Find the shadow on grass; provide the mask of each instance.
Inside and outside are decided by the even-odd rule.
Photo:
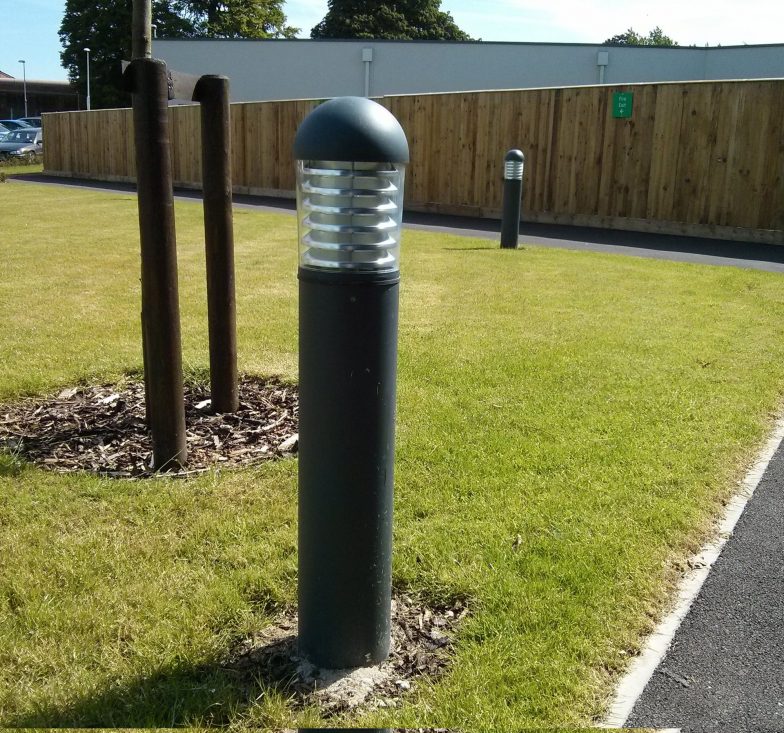
[[[480,246],[470,247],[444,247],[444,251],[464,252],[485,251],[511,251],[506,249],[502,249],[499,245],[492,246],[491,244],[487,246],[479,247]]]
[[[279,615],[275,623],[237,641],[223,654],[200,666],[183,663],[161,668],[148,676],[119,681],[105,680],[102,688],[61,703],[33,703],[34,711],[0,719],[0,725],[18,728],[67,727],[138,727],[223,726],[244,721],[253,706],[270,704],[279,710],[286,704],[292,710],[299,710],[311,704],[319,708],[323,719],[356,712],[375,702],[400,697],[405,689],[398,681],[428,678],[435,681],[450,664],[452,641],[458,625],[470,612],[465,599],[456,598],[445,605],[427,605],[418,599],[401,593],[395,595],[392,606],[390,655],[368,687],[368,677],[362,669],[323,670],[317,668],[299,656],[296,613],[292,609]]]
[[[234,668],[217,663],[196,666],[187,664],[173,665],[148,676],[110,683],[103,689],[64,703],[38,703],[34,712],[4,716],[0,721],[1,727],[26,728],[69,727],[74,728],[135,728],[139,727],[170,728],[186,725],[223,726],[240,716],[258,700],[263,691],[280,693],[287,697],[291,695],[288,679],[280,678],[249,668]]]

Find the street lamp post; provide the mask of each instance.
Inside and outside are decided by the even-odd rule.
[[[88,112],[91,108],[90,83],[90,48],[85,47],[84,50],[86,54],[86,58],[87,66],[86,64],[87,76],[87,87],[86,104]]]
[[[18,62],[22,64],[23,70],[23,83],[24,105],[24,116],[27,117],[28,115],[28,105],[26,87],[26,61],[21,58]]]

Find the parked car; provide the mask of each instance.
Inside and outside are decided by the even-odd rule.
[[[6,138],[0,144],[0,159],[32,160],[43,153],[42,132],[40,128],[22,128],[8,132]]]
[[[33,117],[28,117],[18,118],[18,122],[19,121],[23,122],[32,127],[38,128],[42,128],[42,118],[39,116],[35,116]]]
[[[5,119],[1,120],[0,119],[0,123],[8,129],[13,130],[23,128],[28,128],[31,126],[26,123],[22,121],[18,120],[10,119]]]

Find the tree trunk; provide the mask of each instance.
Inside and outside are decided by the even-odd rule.
[[[152,53],[151,33],[152,17],[151,0],[133,0],[132,33],[132,59],[141,58],[152,58]]]

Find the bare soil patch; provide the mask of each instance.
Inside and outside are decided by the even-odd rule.
[[[138,378],[129,378],[120,383],[77,386],[60,391],[57,395],[0,405],[0,449],[52,470],[62,472],[85,471],[116,478],[140,478],[156,475],[151,472],[152,443],[145,419],[144,384]],[[190,475],[218,467],[247,466],[291,454],[297,451],[298,396],[295,386],[244,375],[239,384],[240,407],[235,413],[212,413],[208,385],[185,384],[185,403],[188,456],[187,470],[166,472],[166,476]]]
[[[297,616],[294,610],[281,615],[275,624],[242,641],[223,664],[223,668],[282,691],[292,698],[295,707],[316,703],[327,717],[346,712],[398,706],[401,698],[423,678],[434,679],[446,670],[450,662],[455,629],[469,612],[466,602],[459,599],[445,605],[432,606],[404,594],[397,594],[392,601],[392,644],[389,658],[383,664],[367,667],[338,670],[319,669],[297,654]]]

